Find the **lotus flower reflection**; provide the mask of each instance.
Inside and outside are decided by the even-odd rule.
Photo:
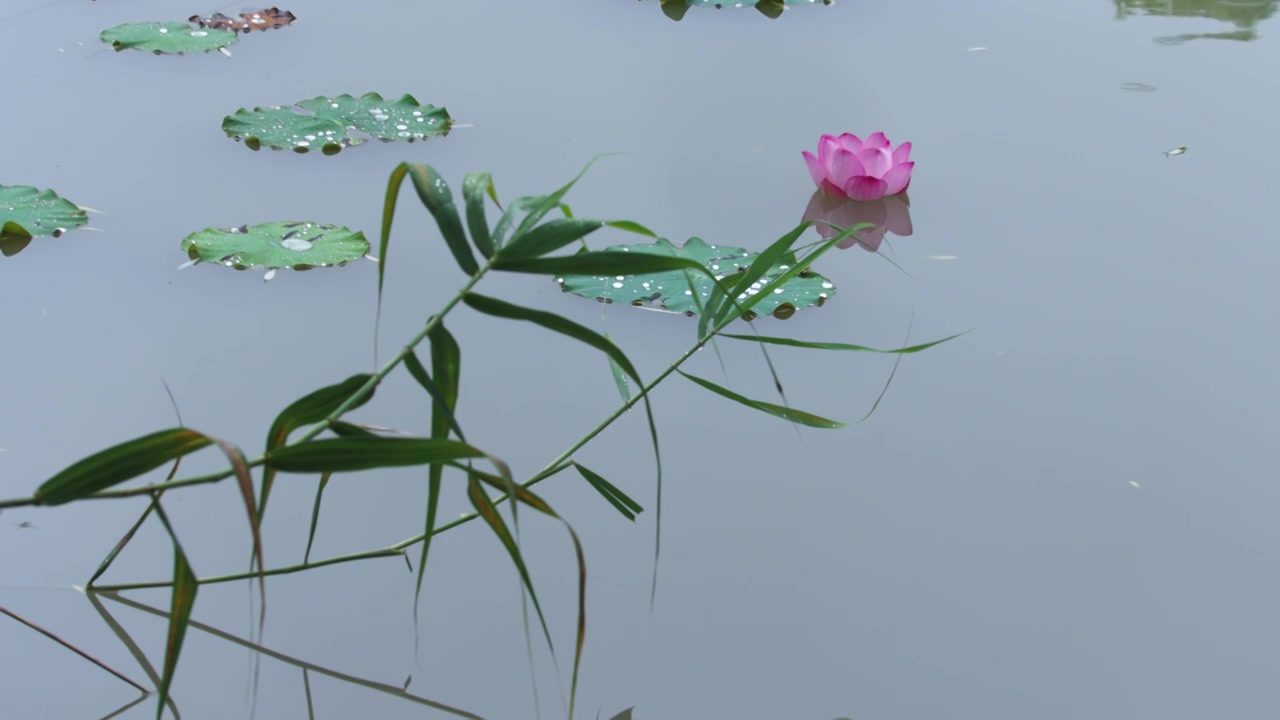
[[[844,249],[857,245],[868,251],[877,251],[887,232],[900,236],[910,236],[913,231],[909,208],[909,201],[905,193],[868,202],[833,196],[819,190],[814,193],[804,213],[802,221],[813,221],[815,230],[825,239],[834,238],[848,228],[865,223],[871,223],[875,226],[858,231],[839,243],[837,247]]]
[[[891,143],[882,132],[876,132],[864,140],[847,132],[839,136],[824,135],[819,139],[817,156],[805,151],[803,155],[815,184],[826,194],[866,201],[873,201],[904,192],[909,186],[914,163],[909,161],[911,143],[905,142],[891,150]]]

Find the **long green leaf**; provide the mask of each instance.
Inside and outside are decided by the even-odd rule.
[[[322,439],[280,448],[267,455],[267,462],[275,466],[278,471],[296,473],[347,472],[386,467],[414,466],[449,460],[485,456],[482,451],[460,442],[436,439],[375,437]]]
[[[541,198],[541,202],[534,206],[518,227],[512,239],[513,244],[523,234],[530,231],[546,214],[560,205],[562,199],[576,183],[603,155],[598,155],[589,161],[573,179],[551,194]]]
[[[378,260],[378,288],[377,288],[379,315],[389,248],[390,233],[394,218],[399,194],[404,178],[408,173],[409,167],[407,163],[402,163],[392,170],[389,179],[387,189],[384,195],[384,204],[381,222]]]
[[[174,583],[170,611],[171,618],[166,639],[166,651],[161,684],[157,691],[157,720],[163,716],[163,710],[168,698],[185,634],[193,607],[198,587],[197,579],[181,549],[175,546]]]
[[[938,340],[913,346],[887,350],[854,344],[840,343],[802,341],[786,338],[763,336],[754,336],[721,333],[720,337],[725,337],[768,344],[817,349],[866,352],[888,354],[903,354],[916,353],[956,338],[965,333],[960,333]]]
[[[469,485],[469,495],[473,495],[473,504],[476,493],[492,506],[488,496],[475,483],[479,480],[504,492],[510,493],[516,500],[560,521],[568,531],[574,544],[579,573],[578,594],[578,618],[575,642],[575,654],[572,675],[569,713],[568,717],[573,720],[576,701],[576,694],[582,654],[585,646],[586,618],[585,614],[587,573],[584,551],[579,537],[573,527],[558,514],[541,498],[523,486],[514,484],[504,466],[499,465],[504,477],[498,477],[472,469],[470,473],[472,485]],[[527,582],[527,570],[523,575],[537,610],[537,602],[531,584]],[[544,633],[548,628],[543,620]],[[518,547],[513,557],[518,558]],[[517,503],[513,503],[513,514]],[[550,647],[550,638],[548,633],[548,643]],[[538,609],[540,621],[542,616]],[[519,559],[516,566],[520,567]],[[478,512],[484,513],[477,507]]]
[[[303,426],[323,421],[372,379],[371,374],[356,374],[339,383],[321,388],[297,400],[284,409],[276,418],[268,432],[265,449],[268,453],[285,445],[293,432]],[[269,465],[263,469],[263,478],[257,510],[260,523],[275,479],[275,469]],[[350,408],[355,409],[366,403],[374,396],[372,390]]]
[[[309,559],[318,525],[323,495],[332,474],[327,472],[321,474],[313,504],[313,508],[311,516],[307,543],[304,555],[304,565],[309,564]]]
[[[603,477],[578,463],[574,462],[574,466],[588,483],[622,514],[630,520],[635,520],[637,514],[643,512],[643,508],[632,499],[615,486],[610,483]]]
[[[152,506],[148,507],[109,552],[100,565],[85,585],[86,590],[94,591],[94,584],[109,568],[119,554],[135,535],[152,511]]]
[[[686,268],[714,277],[701,263],[678,257],[616,252],[586,252],[567,257],[514,261],[512,266],[502,267],[502,262],[496,262],[493,267],[523,272],[601,274],[628,274]],[[585,327],[554,314],[530,309],[468,292],[463,299],[468,305],[482,312],[500,317],[530,321],[575,338],[605,352],[640,388],[644,385],[634,367],[621,350],[605,337]],[[647,393],[643,398],[655,458],[657,492],[655,530],[655,557],[651,604],[656,600],[657,571],[660,546],[663,478],[658,436],[650,402]]]
[[[501,251],[500,256],[505,259],[536,258],[540,257],[572,243],[604,226],[604,221],[588,219],[563,218],[548,221],[524,234],[518,235]]]
[[[658,235],[655,232],[644,226],[633,221],[625,220],[610,220],[605,222],[605,226],[657,239]]]
[[[495,252],[503,247],[507,233],[511,228],[518,214],[522,212],[526,212],[537,206],[544,200],[546,196],[523,196],[513,200],[493,228],[492,236]]]
[[[873,226],[870,222],[848,227],[838,235],[821,243],[811,252],[800,258],[783,273],[773,281],[774,287],[779,287],[798,275],[807,272],[815,261],[854,233]],[[736,296],[733,303],[727,303],[720,311],[721,319],[714,325],[718,328],[722,327],[735,318],[747,315],[753,307],[768,297],[768,293],[757,293],[738,301]],[[805,222],[797,229],[802,231],[809,226]],[[778,246],[789,234],[773,244]]]
[[[399,194],[404,178],[417,168],[413,181],[417,190],[425,169],[427,178],[435,172],[424,165],[413,165],[401,162],[391,173],[385,195],[380,234],[377,297],[377,310],[375,316],[375,349],[380,328],[381,309],[391,230],[395,214]],[[422,190],[418,190],[421,199],[435,218],[443,236],[460,266],[469,274],[474,274],[478,269],[461,229],[461,224],[447,187],[441,179],[442,194],[432,189],[431,183],[427,183],[427,193],[424,197]]]
[[[535,484],[566,470],[572,466],[572,461],[567,461],[541,471],[524,482],[525,486]]]
[[[522,581],[528,591],[549,647],[554,651],[554,645],[526,565],[514,537],[492,501],[485,492],[476,475],[472,474],[468,482],[468,496],[478,514],[489,526],[513,560]]]
[[[810,226],[811,222],[804,222],[774,242],[756,257],[746,271],[735,277],[737,281],[727,295],[730,300],[742,294],[769,271],[783,256],[790,252],[792,246]],[[725,302],[714,314],[717,327],[732,310],[734,302]],[[712,301],[723,300],[724,296],[713,295]],[[700,330],[700,336],[705,333]]]
[[[749,407],[787,420],[799,424],[817,428],[833,428],[846,427],[846,423],[827,419],[807,412],[751,399],[733,392],[714,383],[678,370],[680,374],[699,385],[715,393]]]
[[[429,395],[432,399],[433,417],[434,426],[434,413],[443,411],[445,424],[465,442],[465,436],[452,411],[448,405],[444,393],[437,385],[414,352],[410,350],[405,356],[404,363],[410,374]]]
[[[329,423],[329,430],[339,437],[375,437],[377,434],[359,425],[338,420]]]
[[[157,691],[157,720],[161,720],[165,705],[168,701],[173,679],[198,589],[198,582],[169,520],[157,500],[152,500],[156,513],[170,536],[174,551],[174,574],[165,655],[161,678]]]
[[[631,362],[617,346],[595,331],[553,313],[535,310],[474,293],[468,293],[462,298],[467,305],[480,312],[501,318],[528,321],[578,340],[600,350],[615,361],[639,385],[644,385]]]
[[[553,518],[562,519],[551,507],[546,501],[523,485],[515,483],[506,475],[496,475],[479,470],[473,467],[464,467],[453,464],[463,470],[470,476],[504,494],[505,498],[511,498]]]
[[[465,436],[454,415],[460,388],[461,352],[457,341],[441,322],[436,324],[427,335],[431,345],[432,368],[436,381],[432,380],[415,356],[409,355],[405,360],[413,359],[414,365],[409,366],[410,371],[432,397],[431,438],[439,440],[448,440],[450,428],[465,442]],[[414,617],[416,623],[428,556],[437,521],[444,466],[437,462],[430,465],[428,471],[428,495],[424,523],[424,532],[415,590]],[[415,631],[415,648],[417,635]]]
[[[260,590],[261,603],[258,628],[260,636],[265,628],[266,604],[264,548],[260,528],[260,516],[256,510],[252,481],[247,460],[242,452],[238,447],[219,439],[213,438],[231,464],[237,480],[237,485],[245,507],[253,541],[253,552],[254,562],[250,565],[256,565],[258,574],[257,578]]]
[[[581,541],[576,532],[567,522],[562,520],[573,541],[579,570],[578,587],[578,616],[575,641],[575,651],[573,668],[571,678],[571,688],[569,714],[569,720],[573,720],[576,703],[576,692],[578,684],[583,652],[585,647],[586,619],[585,611],[587,574],[585,556]]]
[[[579,219],[572,216],[567,206],[562,205],[566,218],[553,220],[533,228],[527,233],[516,238],[502,251],[501,256],[507,260],[541,257],[581,239],[592,232],[602,227],[609,227],[650,237],[658,237],[652,231],[636,222],[627,220],[607,220]]]
[[[494,269],[506,271],[539,274],[625,275],[640,274],[686,269],[714,277],[706,267],[701,264],[686,258],[659,255],[608,251],[589,251],[573,255],[548,258],[516,259],[496,259],[493,264]]]
[[[106,572],[120,552],[124,549],[154,510],[154,503],[147,507],[131,527],[122,537],[112,549],[85,585],[86,589],[92,589],[96,581]],[[181,458],[176,458],[166,478],[166,482],[173,480],[177,473],[181,463]],[[162,497],[163,491],[154,495],[157,500]],[[177,421],[182,422],[180,414]],[[165,387],[168,393],[168,387],[166,382]],[[172,392],[170,396],[172,401]]]
[[[485,210],[484,199],[486,192],[497,201],[491,174],[483,172],[471,172],[465,176],[463,184],[463,193],[467,223],[473,243],[484,258],[491,258],[495,250],[488,226]]]
[[[150,434],[117,445],[89,456],[66,468],[41,485],[34,494],[40,504],[53,505],[74,501],[144,474],[180,457],[210,445],[213,441],[208,436],[193,430],[179,427]]]
[[[459,344],[442,322],[435,324],[428,333],[431,349],[432,369],[442,396],[441,404],[451,413],[455,410],[460,390],[461,352]],[[442,432],[448,417],[438,418],[433,415],[433,427],[440,427]],[[460,438],[464,437],[456,422],[446,423],[454,426]]]
[[[631,395],[628,383],[629,381],[625,372],[612,357],[608,357],[608,361],[611,373],[622,400],[624,403],[629,401]],[[611,342],[613,342],[611,337],[605,333],[605,338]]]
[[[444,239],[460,268],[468,275],[475,275],[479,268],[468,243],[448,185],[431,166],[412,162],[409,166],[409,176],[420,199],[435,220]]]

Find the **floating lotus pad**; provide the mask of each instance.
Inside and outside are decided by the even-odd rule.
[[[309,222],[275,222],[229,229],[208,229],[195,233],[183,239],[181,246],[193,262],[215,262],[240,270],[255,266],[300,270],[328,266],[340,266],[366,255],[370,246],[363,233],[339,226]]]
[[[662,11],[673,20],[681,20],[689,7],[703,7],[720,9],[731,8],[753,7],[763,14],[772,19],[778,18],[787,7],[795,5],[807,5],[816,4],[819,0],[661,0]],[[835,0],[820,0],[825,5],[831,5]]]
[[[289,149],[302,154],[318,147],[324,155],[335,155],[345,146],[354,146],[366,141],[356,133],[387,142],[404,140],[410,142],[447,134],[453,124],[447,110],[429,105],[420,105],[414,97],[406,95],[395,101],[388,101],[376,93],[369,93],[357,98],[346,94],[335,97],[319,97],[302,101],[291,107],[280,106],[250,110],[242,109],[223,119],[222,127],[228,136],[241,140],[254,151],[266,146],[275,149]]]
[[[702,304],[710,297],[711,281],[705,275],[689,273],[688,280],[682,271],[667,271],[653,274],[608,277],[600,276],[566,275],[556,279],[562,290],[604,302],[618,302],[693,315],[699,311],[692,292],[698,292]],[[784,319],[799,309],[822,305],[835,291],[833,284],[821,275],[807,271],[776,287],[770,285],[796,262],[795,255],[787,253],[741,296],[739,300],[767,291],[769,295],[750,311],[758,315],[771,314]],[[719,279],[744,271],[759,254],[735,247],[710,245],[698,238],[692,238],[681,248],[664,238],[653,243],[610,247],[607,251],[674,255],[687,258],[703,264]]]
[[[50,190],[41,191],[34,187],[22,186],[0,186],[0,252],[7,256],[15,254],[24,248],[33,237],[58,237],[68,230],[84,225],[89,221],[84,210]]]
[[[125,23],[100,33],[101,41],[111,45],[117,52],[127,49],[150,51],[157,54],[203,53],[222,49],[237,42],[239,38],[235,32],[213,28],[201,28],[178,22]]]

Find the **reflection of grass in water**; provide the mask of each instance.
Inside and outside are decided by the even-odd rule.
[[[338,671],[299,659],[271,649],[259,644],[194,620],[189,620],[189,626],[229,642],[252,650],[270,658],[302,669],[306,672],[324,675],[351,684],[360,686],[433,708],[454,716],[477,720],[484,720],[480,716],[427,698],[409,693],[404,688],[363,678]],[[101,597],[158,617],[169,618],[169,612],[108,592],[97,593],[91,591],[91,595]],[[310,686],[309,677],[304,687],[309,697]],[[99,603],[95,603],[102,614],[108,612]]]
[[[1157,44],[1166,45],[1179,45],[1197,39],[1219,39],[1239,41],[1251,41],[1257,39],[1258,35],[1252,30],[1239,30],[1230,32],[1216,33],[1188,34],[1158,37],[1154,40]]]
[[[1118,19],[1140,14],[1146,15],[1208,18],[1231,23],[1240,28],[1254,28],[1260,21],[1270,18],[1280,5],[1280,0],[1237,0],[1229,3],[1219,0],[1115,0]],[[1254,39],[1225,35],[1225,39],[1247,40]],[[1214,34],[1201,37],[1220,37]]]

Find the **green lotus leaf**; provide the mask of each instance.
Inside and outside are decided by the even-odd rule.
[[[84,210],[50,190],[41,191],[32,186],[0,186],[0,252],[7,256],[13,255],[25,248],[32,238],[38,236],[57,237],[69,230],[86,224],[88,220]]]
[[[577,275],[566,275],[556,279],[564,291],[608,303],[616,302],[691,315],[698,315],[698,304],[708,301],[712,281],[705,275],[675,271],[612,277]],[[781,257],[760,280],[739,297],[740,301],[764,291],[770,294],[751,309],[754,314],[769,314],[785,319],[799,309],[822,305],[835,291],[833,283],[817,273],[806,271],[777,287],[770,285],[797,261],[793,253],[787,253]],[[698,238],[691,238],[681,247],[661,238],[656,243],[609,247],[605,251],[674,255],[691,259],[704,265],[720,280],[746,270],[759,254],[738,247],[710,245]],[[698,292],[699,302],[695,302],[693,292]]]
[[[170,54],[199,53],[221,50],[239,41],[238,35],[230,31],[213,28],[202,28],[179,22],[151,22],[147,23],[127,23],[103,31],[100,35],[101,41],[112,46],[117,52],[127,49],[150,51],[156,54]]]
[[[240,270],[258,265],[273,270],[278,268],[304,270],[314,267],[340,266],[366,255],[370,246],[363,233],[334,225],[300,222],[277,222],[226,229],[209,228],[192,234],[183,239],[181,246],[193,263],[214,262]]]
[[[424,140],[430,137],[447,135],[453,123],[446,109],[420,104],[412,95],[405,95],[398,100],[390,101],[375,93],[369,93],[357,98],[346,94],[335,97],[319,97],[302,101],[291,107],[243,108],[224,118],[222,127],[228,136],[244,141],[250,149],[257,150],[264,146],[304,153],[318,147],[324,155],[335,155],[345,146],[354,146],[366,142],[361,135],[387,142]]]

